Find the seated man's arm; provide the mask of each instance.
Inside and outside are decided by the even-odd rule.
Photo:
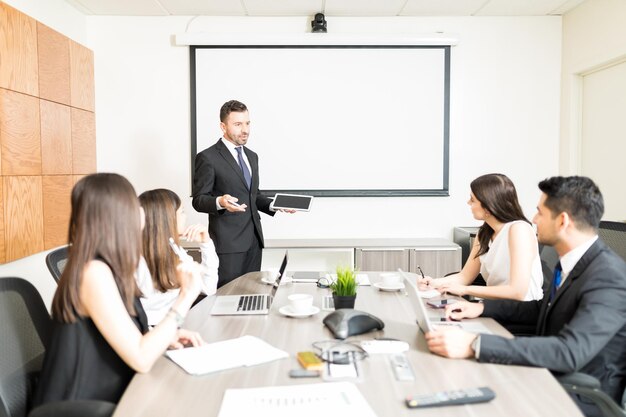
[[[508,323],[524,325],[536,325],[538,320],[542,302],[543,300],[526,301],[508,300],[485,300],[483,314],[480,316],[492,318],[500,323]]]
[[[609,267],[605,267],[594,272],[593,278],[589,279],[580,289],[577,299],[569,302],[577,302],[577,308],[572,318],[564,324],[562,328],[556,335],[539,337],[507,339],[491,335],[482,335],[479,361],[483,362],[524,365],[545,367],[553,371],[567,373],[578,371],[593,359],[626,324],[626,289],[624,273]]]

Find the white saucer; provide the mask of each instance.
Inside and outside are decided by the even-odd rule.
[[[287,305],[280,308],[279,311],[282,314],[289,317],[299,318],[304,317],[308,317],[317,314],[320,310],[317,306],[312,306],[310,310],[308,312],[302,313],[297,313],[292,312],[290,305]]]
[[[382,291],[398,291],[404,289],[405,287],[404,283],[400,283],[393,285],[386,285],[382,283],[377,283],[371,284],[375,287]]]
[[[268,277],[264,277],[260,279],[262,282],[268,285],[272,285],[275,284],[276,279],[272,280]]]
[[[267,277],[262,277],[260,281],[268,285],[271,285],[275,284],[276,280],[271,280]],[[289,283],[293,282],[293,281],[292,277],[287,276],[283,276],[281,283]]]

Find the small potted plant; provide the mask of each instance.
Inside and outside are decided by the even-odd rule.
[[[355,304],[357,284],[355,271],[354,271],[347,267],[337,267],[337,280],[330,285],[330,289],[332,290],[335,309],[349,308],[353,309]]]

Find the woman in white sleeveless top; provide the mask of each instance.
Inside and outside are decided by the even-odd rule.
[[[509,178],[501,174],[488,174],[477,178],[470,185],[471,191],[468,203],[475,219],[485,221],[479,230],[469,257],[461,272],[444,278],[435,279],[428,277],[420,281],[420,285],[432,286],[439,290],[458,295],[469,295],[482,298],[497,299],[536,300],[543,298],[543,277],[538,250],[538,244],[534,229],[525,217],[519,204],[515,187]],[[488,286],[477,286],[471,285],[480,272]]]

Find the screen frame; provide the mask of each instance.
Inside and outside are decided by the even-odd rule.
[[[310,211],[314,197],[310,195],[301,195],[281,193],[277,193],[274,195],[274,199],[270,207],[277,209],[286,209],[290,210],[303,211],[307,212]],[[289,207],[284,205],[276,204],[279,197],[281,196],[288,197],[295,197],[304,200],[308,201],[307,208],[301,208]]]
[[[189,45],[190,61],[190,120],[191,124],[190,151],[190,174],[192,189],[195,169],[195,158],[198,152],[197,145],[196,60],[196,51],[200,49],[276,49],[280,48],[291,49],[313,49],[317,48],[338,49],[379,49],[383,48],[402,49],[441,49],[444,53],[444,97],[443,126],[443,142],[442,187],[434,189],[349,189],[323,190],[317,189],[313,190],[307,189],[265,189],[259,190],[262,195],[273,195],[277,193],[288,194],[304,194],[317,197],[396,197],[400,196],[409,197],[417,196],[426,197],[449,197],[449,141],[450,119],[450,81],[451,45],[309,45],[232,45],[225,44],[221,45]]]

